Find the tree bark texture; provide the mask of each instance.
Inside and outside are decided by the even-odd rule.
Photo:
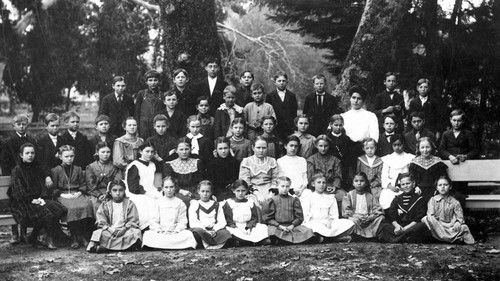
[[[160,0],[161,16],[161,22],[164,32],[165,52],[164,69],[169,79],[175,69],[181,67],[187,69],[190,74],[192,80],[197,80],[206,75],[202,62],[207,56],[212,56],[220,59],[219,43],[215,15],[215,0]],[[184,53],[188,54],[189,57],[180,55]]]
[[[410,0],[367,0],[363,14],[356,34],[344,64],[341,76],[341,80],[335,90],[335,94],[342,96],[340,107],[349,108],[348,89],[354,85],[364,86],[370,95],[366,98],[368,103],[376,94],[375,88],[376,84],[375,73],[387,71],[385,66],[391,63],[397,44],[394,36],[400,27],[404,16],[408,11],[410,7]]]

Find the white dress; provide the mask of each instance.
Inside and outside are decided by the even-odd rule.
[[[383,165],[382,173],[381,177],[382,183],[382,189],[379,200],[382,209],[388,209],[396,196],[402,193],[403,191],[395,192],[386,187],[390,184],[395,185],[397,178],[400,173],[407,173],[409,165],[411,161],[416,156],[404,152],[400,154],[394,153],[382,157]]]
[[[266,225],[258,223],[258,216],[256,208],[258,208],[252,200],[245,200],[245,202],[238,202],[231,198],[226,200],[226,202],[223,208],[227,223],[226,229],[233,235],[243,240],[256,243],[268,238],[268,230]],[[252,227],[248,236],[245,232],[248,226]],[[255,216],[252,219],[252,209]],[[231,227],[232,225],[236,227]]]
[[[149,226],[152,218],[151,215],[156,212],[156,203],[157,199],[161,198],[161,194],[154,185],[155,173],[156,167],[152,163],[149,165],[145,165],[139,161],[135,160],[127,166],[125,174],[125,183],[127,183],[128,173],[131,166],[136,166],[139,172],[140,178],[140,184],[146,192],[145,194],[134,194],[129,191],[128,184],[126,190],[126,196],[136,205],[139,215],[139,219],[140,229],[142,230]]]
[[[303,225],[314,230],[312,231],[326,237],[335,237],[344,233],[348,235],[351,233],[355,225],[351,220],[345,219],[339,219],[337,203],[335,196],[330,194],[323,193],[321,194],[314,192],[305,198],[301,198],[301,201],[304,213],[304,220]],[[327,227],[328,221],[331,221],[331,228]]]
[[[285,176],[291,179],[291,188],[295,191],[299,190],[303,186],[307,186],[308,182],[307,177],[307,162],[305,158],[298,156],[291,156],[285,155],[277,160],[278,166],[278,176]]]
[[[156,212],[153,215],[152,221],[150,226],[150,230],[146,231],[143,236],[143,245],[153,248],[164,249],[179,249],[196,248],[197,243],[191,231],[187,230],[187,208],[183,201],[176,197],[171,198],[161,197],[157,202]]]

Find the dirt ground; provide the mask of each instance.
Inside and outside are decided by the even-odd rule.
[[[209,251],[205,250],[118,252],[103,254],[89,254],[82,249],[74,250],[62,247],[54,251],[34,249],[26,245],[11,246],[8,242],[10,235],[9,228],[0,228],[0,280],[185,280],[376,280],[500,280],[500,232],[492,233],[485,242],[473,245],[425,244],[413,244],[347,243],[289,246],[271,246],[232,248]]]

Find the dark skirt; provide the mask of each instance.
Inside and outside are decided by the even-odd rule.
[[[27,204],[21,207],[15,205],[11,206],[12,214],[17,223],[26,226],[41,227],[45,226],[50,225],[54,222],[57,222],[61,219],[66,215],[68,210],[61,204],[59,202],[50,200],[45,200],[45,205]]]

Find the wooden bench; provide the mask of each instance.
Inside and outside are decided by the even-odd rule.
[[[7,191],[10,185],[10,176],[1,176],[0,179],[0,200],[8,200],[9,198],[7,195]],[[10,225],[14,225],[17,223],[16,222],[12,216],[13,215],[7,214],[0,214],[0,226]]]
[[[470,209],[496,209],[500,210],[500,194],[480,194],[491,189],[500,188],[500,160],[468,160],[457,165],[453,165],[450,161],[444,161],[448,168],[448,176],[455,182],[469,182],[469,195],[466,201],[466,207]]]

